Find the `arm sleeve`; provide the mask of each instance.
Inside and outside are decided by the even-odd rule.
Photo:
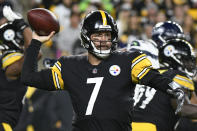
[[[166,92],[167,89],[171,89],[171,86],[169,86],[169,83],[173,82],[172,81],[171,79],[164,76],[165,75],[160,74],[158,70],[152,68],[152,63],[148,59],[146,55],[139,52],[137,53],[138,52],[134,53],[134,59],[132,61],[131,70],[131,74],[132,80],[135,84],[136,83],[152,87],[156,89],[158,89],[164,92]]]
[[[37,72],[37,57],[41,46],[41,42],[37,40],[33,39],[32,40],[30,46],[28,47],[26,51],[25,56],[23,67],[21,75],[21,81],[26,85],[31,86],[42,89],[47,90],[55,90],[54,85],[52,74],[51,71],[52,73],[51,69],[48,69],[42,70],[39,72]]]
[[[167,89],[171,89],[172,91],[172,86],[171,88],[170,83],[172,83],[172,79],[169,78],[164,76],[165,75],[160,74],[157,70],[152,69],[141,79],[140,84],[146,85],[152,87],[156,89],[158,89],[164,92],[166,92]]]

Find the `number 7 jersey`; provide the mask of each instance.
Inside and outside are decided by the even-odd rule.
[[[87,59],[87,56],[73,57],[75,56],[65,57],[59,60],[52,68],[52,75],[54,84],[57,89],[63,89],[68,90],[72,100],[74,110],[78,118],[82,118],[90,115],[102,119],[108,118],[121,120],[124,121],[128,121],[130,116],[129,112],[131,111],[132,107],[132,100],[131,87],[134,87],[134,83],[132,86],[131,73],[131,60],[128,59],[132,58],[128,55],[113,54],[110,58],[105,61],[102,61],[99,65],[95,66],[90,64]]]

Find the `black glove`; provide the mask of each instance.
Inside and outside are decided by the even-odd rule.
[[[23,31],[27,26],[28,28],[28,24],[23,20],[25,19],[15,19],[13,22],[13,24],[15,27],[17,31]]]
[[[176,83],[174,81],[172,82],[168,85],[172,88],[171,89],[167,89],[167,92],[175,98],[176,98],[177,103],[177,107],[175,113],[176,114],[181,111],[182,107],[184,103],[185,98],[185,94],[180,85]]]

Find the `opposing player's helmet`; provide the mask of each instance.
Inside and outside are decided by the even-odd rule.
[[[181,39],[169,39],[171,40],[167,40],[167,44],[160,48],[159,55],[160,62],[162,66],[170,68],[177,70],[179,70],[186,73],[187,74],[192,77],[196,74],[196,58],[195,53],[192,46],[191,47],[190,43],[185,40]]]
[[[116,22],[114,20],[111,15],[104,11],[100,10],[95,10],[97,11],[93,11],[88,14],[87,15],[84,19],[82,23],[81,32],[80,31],[81,37],[82,46],[98,58],[103,59],[107,57],[116,49],[118,37],[118,31]],[[94,33],[98,32],[102,32],[103,31],[110,31],[112,36],[111,42],[112,42],[111,48],[107,50],[101,50],[96,48],[93,42],[90,38],[91,34]]]
[[[23,40],[23,36],[22,32],[18,31],[17,30],[15,26],[14,26],[12,22],[7,22],[9,23],[6,23],[0,26],[0,50],[21,50],[23,47],[24,42]]]
[[[160,22],[156,24],[153,28],[152,33],[152,40],[154,40],[158,46],[159,48],[166,44],[166,41],[170,39],[178,38],[185,39],[185,34],[184,36],[183,30],[179,24],[175,22],[171,21],[168,21],[164,22]]]

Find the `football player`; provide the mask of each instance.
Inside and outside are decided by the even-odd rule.
[[[12,130],[16,125],[20,115],[22,108],[22,100],[24,96],[26,91],[26,87],[20,81],[20,75],[24,58],[23,56],[24,52],[24,48],[27,47],[31,40],[32,34],[31,30],[21,16],[17,15],[16,13],[12,11],[11,7],[6,4],[2,3],[0,5],[2,10],[0,12],[0,16],[2,16],[0,20],[1,21],[0,32],[0,53],[1,51],[0,62],[1,67],[0,70],[0,130],[3,131],[12,131]]]
[[[174,82],[180,84],[188,95],[186,95],[188,102],[190,97],[196,97],[194,93],[194,86],[191,78],[195,74],[196,70],[195,63],[195,57],[192,46],[188,42],[184,40],[184,35],[180,26],[174,22],[169,21],[165,22],[159,23],[153,28],[153,40],[147,41],[143,41],[139,40],[133,41],[127,49],[133,51],[137,50],[141,50],[149,56],[149,58],[153,64],[153,67],[159,68],[160,73],[174,80]],[[174,103],[170,96],[160,91],[156,91],[154,88],[148,87],[144,88],[144,85],[137,85],[135,89],[134,98],[135,102],[134,103],[134,114],[132,126],[134,131],[144,131],[148,130],[153,131],[173,131],[176,123],[178,119],[178,116],[174,109]],[[196,106],[194,109],[190,108],[189,107],[189,111],[184,109],[189,106],[187,104],[179,114],[181,114],[185,116],[189,116],[194,113],[197,108]],[[161,61],[160,62],[161,68],[159,65],[158,54]]]
[[[136,83],[152,86],[165,92],[167,91],[177,98],[179,105],[177,109],[179,110],[183,102],[184,94],[179,86],[174,86],[172,80],[164,77],[158,71],[153,69],[150,61],[146,57],[146,55],[140,52],[117,52],[116,48],[118,37],[118,31],[116,23],[111,16],[107,12],[100,10],[96,10],[87,14],[82,23],[81,32],[81,36],[82,46],[88,51],[87,55],[67,56],[62,57],[56,62],[52,68],[40,71],[36,71],[37,61],[36,57],[37,57],[41,44],[54,36],[54,31],[48,36],[39,36],[35,33],[33,33],[33,38],[30,45],[27,49],[22,72],[22,81],[27,85],[35,86],[35,87],[50,91],[55,90],[66,90],[69,92],[75,113],[75,117],[73,125],[73,131],[129,131],[130,129],[132,97],[131,91],[135,86]]]

